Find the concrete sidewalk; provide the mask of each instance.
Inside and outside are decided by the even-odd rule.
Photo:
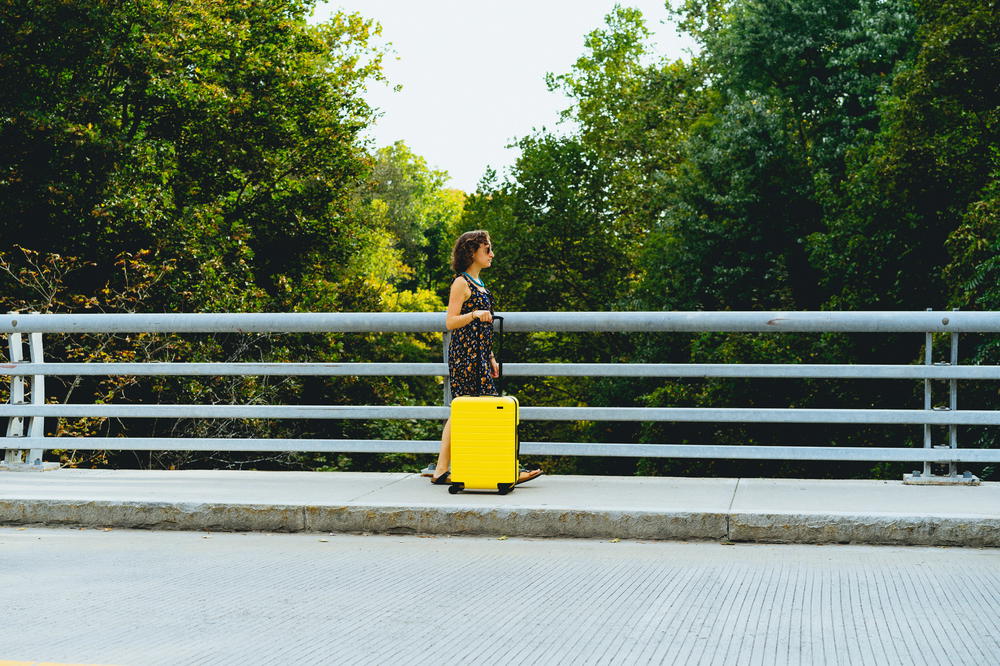
[[[909,486],[896,481],[544,476],[505,495],[466,492],[455,496],[416,474],[218,471],[65,470],[48,473],[0,473],[0,525],[66,525],[183,530],[459,534],[559,537],[743,541],[790,543],[849,543],[919,545],[1000,546],[1000,482],[977,486]]]

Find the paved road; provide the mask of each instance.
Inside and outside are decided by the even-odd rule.
[[[0,659],[133,665],[178,664],[391,664],[395,663],[530,664],[1000,664],[1000,549],[724,544],[713,542],[661,542],[303,534],[250,534],[2,527],[0,531]]]

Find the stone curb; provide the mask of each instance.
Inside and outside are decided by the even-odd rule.
[[[500,535],[516,536],[651,539],[724,539],[727,520],[723,514],[694,512],[604,511],[487,508],[467,506],[405,506],[349,505],[333,506],[91,501],[54,500],[0,500],[0,525],[78,526],[168,530],[383,533],[388,534]]]
[[[920,516],[895,514],[819,514],[785,513],[735,513],[729,516],[729,539],[735,541],[782,543],[855,543],[889,545],[995,547],[1000,547],[1000,518],[969,515]]]
[[[259,505],[184,503],[127,501],[25,500],[9,500],[0,500],[0,524],[23,525],[104,527],[169,530],[246,531],[288,532],[303,531],[305,527],[302,507],[291,505]]]
[[[305,508],[307,529],[315,531],[343,532],[401,533],[543,537],[613,538],[638,539],[722,539],[726,531],[726,515],[718,513],[638,511],[591,511],[575,509],[535,508],[490,508],[463,506],[371,506],[351,505],[339,507],[311,506]]]
[[[119,501],[28,500],[0,499],[0,524],[99,527],[166,530],[377,533],[384,534],[486,535],[495,536],[697,540],[781,543],[843,543],[930,546],[1000,547],[1000,518],[977,516],[920,516],[885,514],[726,513],[687,511],[593,511],[552,508],[490,508],[466,506],[411,506],[350,504],[335,506],[219,503],[186,503]]]

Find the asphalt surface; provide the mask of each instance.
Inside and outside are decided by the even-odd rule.
[[[1000,549],[736,544],[699,542],[320,534],[227,533],[0,527],[0,589],[3,601],[1,660],[129,665],[462,663],[475,664],[994,664],[1000,662]]]

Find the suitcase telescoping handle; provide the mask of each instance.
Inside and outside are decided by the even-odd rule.
[[[497,392],[502,395],[503,393],[501,387],[503,375],[503,358],[502,354],[503,334],[503,316],[493,316],[493,320],[499,323],[499,331],[496,357],[498,364],[498,377],[496,383]]]

